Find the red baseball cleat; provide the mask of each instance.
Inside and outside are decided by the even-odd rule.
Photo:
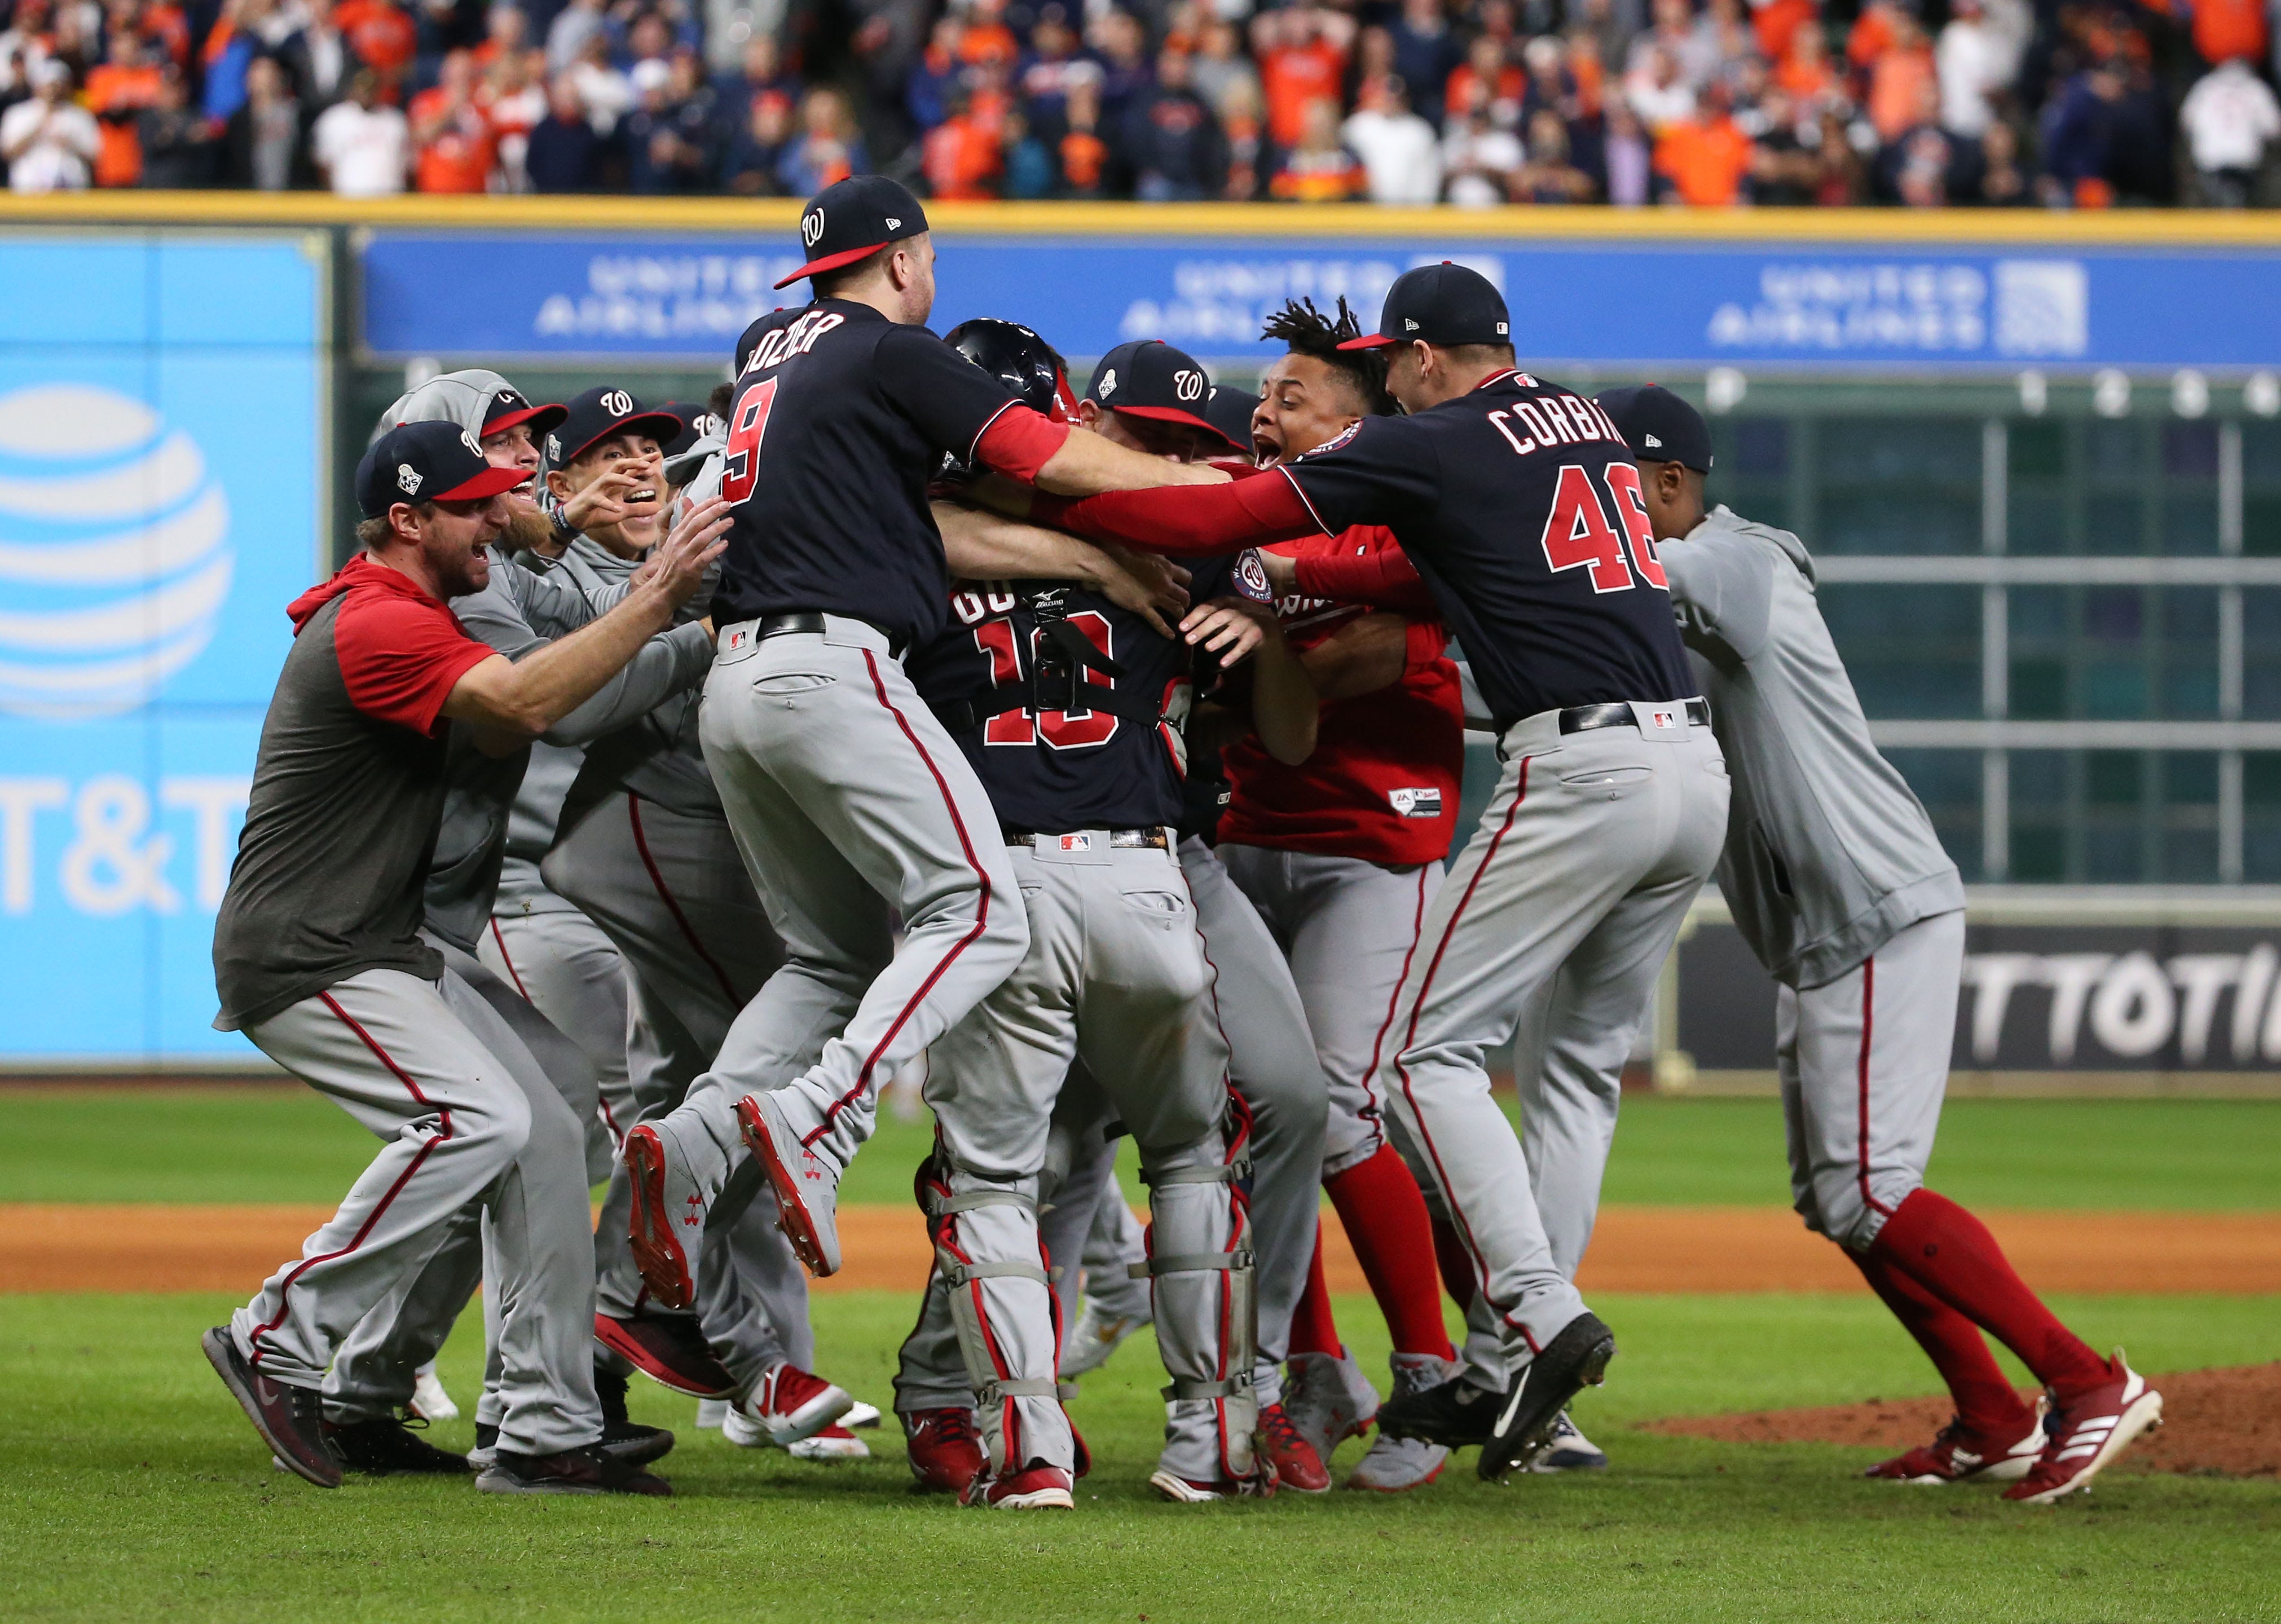
[[[1960,1418],[1952,1418],[1929,1444],[1919,1446],[1865,1470],[1865,1478],[1918,1485],[2016,1480],[2030,1472],[2044,1446],[2043,1405],[2040,1400],[2024,1434],[2012,1441],[1973,1432]]]
[[[1300,1433],[1280,1402],[1261,1407],[1255,1438],[1259,1452],[1274,1472],[1278,1487],[1306,1494],[1326,1493],[1332,1484],[1328,1473],[1314,1446]]]
[[[693,1318],[664,1315],[615,1317],[596,1313],[595,1339],[626,1359],[648,1377],[672,1389],[700,1398],[724,1397],[735,1391],[737,1381],[713,1353]]]
[[[2094,1476],[2142,1433],[2161,1423],[2162,1397],[2128,1366],[2119,1347],[2108,1363],[2109,1381],[2067,1403],[2055,1405],[2046,1428],[2049,1436],[2041,1454],[2028,1474],[2004,1493],[2007,1499],[2049,1505],[2072,1492],[2088,1489]]]
[[[1073,1509],[1072,1476],[1065,1468],[1034,1464],[1023,1472],[1003,1479],[978,1477],[972,1481],[962,1496],[963,1504],[1005,1510]]]
[[[777,1447],[786,1448],[818,1434],[839,1420],[855,1403],[852,1396],[844,1389],[785,1361],[774,1366],[758,1381],[750,1395],[732,1406],[732,1410],[757,1426]]]
[[[909,1464],[921,1488],[929,1492],[945,1492],[963,1497],[970,1486],[985,1472],[987,1463],[976,1428],[972,1411],[962,1408],[939,1408],[903,1414]]]

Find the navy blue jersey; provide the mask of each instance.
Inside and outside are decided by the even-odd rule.
[[[713,612],[718,624],[789,611],[822,611],[864,620],[901,643],[915,645],[937,635],[943,624],[947,584],[941,542],[928,505],[927,483],[946,451],[970,459],[985,428],[1016,401],[1003,384],[919,327],[897,324],[868,305],[826,298],[800,310],[779,312],[753,325],[737,345],[741,368],[731,412],[723,489],[734,517]]]
[[[1680,699],[1694,693],[1631,452],[1604,414],[1589,400],[1519,372],[1504,372],[1462,396],[1410,417],[1365,417],[1343,435],[1283,466],[1326,534],[1370,524],[1389,527],[1431,589],[1501,727],[1543,711],[1598,702]]]
[[[1194,692],[1190,651],[1185,643],[1161,636],[1138,615],[1084,588],[1050,581],[962,582],[948,598],[948,625],[906,662],[909,676],[963,749],[1006,828],[1033,833],[1175,825],[1182,820],[1186,747],[1179,732]],[[1060,618],[1117,675],[1057,656],[1056,636],[1040,627],[1040,594],[1046,619]],[[1199,603],[1222,588],[1227,559],[1198,562],[1190,590]],[[1055,709],[1054,699],[1076,701]]]

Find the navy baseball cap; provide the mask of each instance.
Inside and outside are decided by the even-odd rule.
[[[1192,426],[1218,437],[1222,432],[1202,413],[1212,387],[1203,366],[1186,353],[1160,341],[1133,341],[1118,346],[1103,357],[1095,370],[1085,396],[1102,407],[1138,417]]]
[[[1638,460],[1674,461],[1700,473],[1711,472],[1713,458],[1707,423],[1692,404],[1659,384],[1607,389],[1594,398],[1612,420]]]
[[[904,186],[884,175],[859,175],[842,180],[819,193],[807,204],[800,219],[801,242],[809,258],[800,267],[773,284],[780,289],[799,280],[852,264],[893,242],[925,233],[930,227],[919,202]]]
[[[367,450],[357,468],[355,488],[360,515],[367,519],[383,517],[397,503],[482,500],[515,488],[530,476],[525,469],[491,466],[470,433],[454,421],[427,420],[402,425],[385,433]]]
[[[653,409],[653,414],[669,416],[680,426],[680,431],[669,441],[661,441],[661,449],[667,458],[671,459],[686,452],[700,440],[709,435],[726,439],[726,425],[702,403],[677,401],[668,401]]]
[[[1383,304],[1379,332],[1342,342],[1340,350],[1361,350],[1421,341],[1439,346],[1511,343],[1510,321],[1506,304],[1496,289],[1483,275],[1469,267],[1445,261],[1436,265],[1414,267],[1394,281]]]
[[[551,471],[564,468],[599,441],[615,435],[646,435],[664,448],[680,436],[687,427],[681,419],[667,412],[645,409],[636,396],[622,388],[606,385],[584,391],[569,403],[565,418],[557,430],[547,436],[544,447],[545,464]]]
[[[554,404],[534,405],[519,391],[501,380],[487,402],[482,431],[483,437],[497,434],[519,425],[526,425],[534,439],[560,426],[568,415],[568,407]]]
[[[1211,425],[1246,458],[1255,453],[1250,420],[1262,398],[1256,391],[1231,387],[1214,387],[1208,393],[1203,415]]]

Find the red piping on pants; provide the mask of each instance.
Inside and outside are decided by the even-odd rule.
[[[1870,1189],[1870,1101],[1875,958],[1873,954],[1863,965],[1862,1031],[1858,1063],[1858,1116],[1857,1135],[1858,1177],[1860,1195],[1867,1207],[1882,1216],[1890,1217],[1893,1210],[1875,1200]]]
[[[639,812],[639,797],[631,791],[627,793],[628,812],[632,835],[640,858],[659,896],[663,902],[694,954],[714,975],[733,1011],[741,1009],[745,1000],[739,997],[724,971],[706,948],[669,888],[648,848]]]

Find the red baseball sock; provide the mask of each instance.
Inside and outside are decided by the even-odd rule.
[[[1891,1215],[1870,1250],[1872,1259],[1880,1259],[2003,1343],[2062,1401],[2102,1384],[2109,1377],[2105,1361],[2063,1325],[2019,1278],[1990,1231],[1968,1211],[1928,1189],[1913,1191]]]
[[[1444,1290],[1461,1311],[1468,1310],[1480,1290],[1473,1258],[1450,1221],[1439,1216],[1431,1217],[1435,1255]]]
[[[1455,1358],[1443,1323],[1434,1278],[1425,1264],[1434,1250],[1432,1228],[1421,1193],[1406,1164],[1391,1145],[1383,1145],[1372,1156],[1326,1181],[1326,1187],[1386,1320],[1396,1352]]]
[[[1981,1435],[2011,1441],[2023,1435],[2033,1416],[1999,1368],[1976,1325],[1903,1274],[1874,1250],[1869,1255],[1845,1252],[1869,1284],[1922,1348],[1945,1381],[1965,1427]]]
[[[1342,1349],[1324,1274],[1320,1226],[1318,1234],[1308,1281],[1294,1311],[1287,1356],[1305,1354],[1339,1355]]]

